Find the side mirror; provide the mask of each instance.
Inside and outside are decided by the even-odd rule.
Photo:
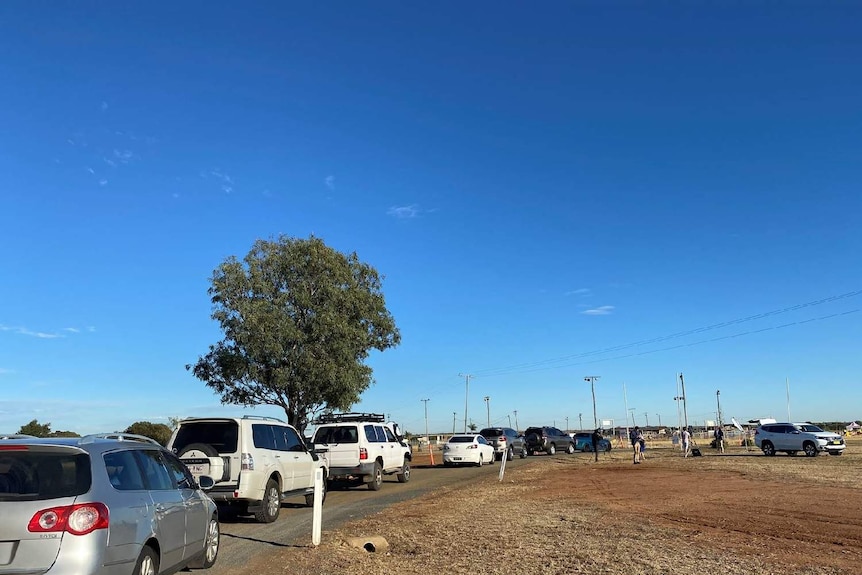
[[[198,485],[201,489],[205,491],[213,488],[215,482],[213,478],[209,476],[204,475],[199,477],[197,481]]]

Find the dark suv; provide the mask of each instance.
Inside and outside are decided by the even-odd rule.
[[[495,457],[499,462],[505,454],[507,461],[511,461],[517,452],[521,458],[527,457],[527,452],[524,437],[519,435],[514,429],[505,427],[491,427],[483,429],[479,432],[495,450]]]
[[[568,454],[574,453],[575,449],[574,441],[572,437],[555,427],[549,426],[541,427],[528,427],[525,432],[525,437],[527,452],[531,455],[543,451],[550,455],[554,455],[558,451],[564,451]]]

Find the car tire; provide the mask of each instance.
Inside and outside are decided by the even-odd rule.
[[[547,450],[548,455],[552,455],[551,456],[555,455],[556,451],[556,447],[554,443],[550,444]]]
[[[371,481],[367,484],[369,490],[376,491],[380,490],[382,485],[383,475],[382,468],[379,462],[375,462],[374,467],[371,478]]]
[[[575,450],[575,448],[574,444],[570,443],[569,443],[566,448],[566,454],[570,454],[568,455],[574,454]]]
[[[148,546],[144,546],[134,568],[133,575],[157,575],[159,571],[159,559],[158,555],[154,549]]]
[[[405,460],[400,473],[397,474],[397,479],[399,483],[405,483],[409,481],[410,477],[410,462]]]
[[[188,567],[192,569],[210,569],[215,563],[218,555],[220,539],[220,525],[216,515],[212,516],[208,525],[207,532],[204,542],[204,546],[203,555],[194,561],[189,563]]]
[[[591,452],[591,448],[589,444],[584,444],[581,449],[581,451],[585,453],[590,452]]]
[[[514,449],[513,447],[509,447],[506,453],[506,460],[511,462],[514,458]]]
[[[808,441],[803,444],[803,450],[806,456],[811,457],[815,457],[818,455],[818,451],[817,446],[812,442]]]
[[[764,441],[761,445],[761,449],[766,456],[774,456],[776,453],[774,446],[770,441]]]
[[[520,458],[523,459],[527,457],[528,455],[526,448],[522,448],[521,452],[520,453]]]
[[[314,492],[305,495],[305,503],[307,507],[313,507],[314,503]],[[325,503],[326,496],[328,491],[328,481],[322,481],[322,503]]]
[[[280,512],[281,502],[281,495],[278,484],[274,479],[270,479],[265,486],[264,497],[261,503],[261,509],[255,513],[255,519],[261,523],[272,523],[277,519]]]

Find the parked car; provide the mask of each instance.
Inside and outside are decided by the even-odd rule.
[[[576,432],[573,436],[575,443],[575,449],[584,452],[593,452],[592,437],[592,432]],[[609,452],[612,447],[611,441],[604,437],[599,440],[599,451]]]
[[[789,455],[794,455],[799,451],[803,451],[809,457],[817,456],[821,451],[834,455],[841,455],[846,447],[843,437],[836,433],[825,431],[819,427],[810,423],[772,423],[759,425],[756,429],[754,439],[755,445],[761,449],[765,455],[772,456],[779,451],[785,452]]]
[[[222,513],[229,516],[253,514],[258,522],[269,523],[278,519],[283,498],[294,496],[304,497],[306,505],[312,506],[314,502],[314,481],[316,470],[321,467],[326,478],[326,462],[308,447],[294,427],[275,418],[252,416],[234,418],[192,418],[181,420],[168,443],[168,448],[177,454],[195,476],[206,475],[213,477],[215,484],[210,493]]]
[[[400,428],[396,423],[386,423],[383,414],[363,413],[326,414],[312,423],[318,425],[312,439],[316,448],[321,447],[326,449],[326,456],[329,463],[328,476],[329,482],[345,482],[356,485],[366,484],[370,490],[380,490],[384,474],[395,474],[400,484],[409,481],[412,450],[408,443],[403,440]]]
[[[550,455],[554,455],[558,451],[564,451],[568,454],[574,453],[575,449],[574,441],[572,437],[555,427],[549,426],[542,427],[528,427],[525,432],[526,444],[527,450],[530,455],[534,455],[539,452],[544,452]]]
[[[480,466],[486,463],[493,464],[495,457],[495,448],[489,444],[485,438],[479,434],[458,434],[451,436],[443,447],[443,464],[447,466],[471,464]]]
[[[518,434],[514,429],[505,427],[490,427],[483,429],[479,432],[495,450],[495,456],[498,461],[505,455],[508,461],[512,461],[516,452],[522,458],[527,457],[527,450],[524,437]]]
[[[63,573],[87,575],[172,573],[187,567],[208,568],[215,564],[219,552],[220,530],[216,505],[205,492],[215,482],[208,476],[194,477],[177,457],[150,439],[130,434],[101,434],[75,438],[25,438],[0,440],[0,573],[20,574]]]

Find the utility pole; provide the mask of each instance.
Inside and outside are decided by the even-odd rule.
[[[658,418],[658,425],[660,429],[662,427],[661,420],[661,416],[660,414],[656,414]]]
[[[649,427],[648,418],[648,412],[646,412],[644,413],[645,417],[646,426],[647,428]]]
[[[468,432],[467,431],[467,420],[468,422],[467,414],[468,408],[469,386],[469,381],[472,375],[468,374],[459,374],[459,377],[464,377],[466,385],[465,386],[465,403],[464,426],[464,433]]]
[[[791,416],[790,403],[790,398],[789,379],[790,378],[786,377],[786,392],[787,414],[787,421],[792,422]]]
[[[513,410],[513,413],[515,417],[515,423],[516,431],[519,431],[519,426],[517,417],[518,413],[518,411],[517,410]]]
[[[582,418],[582,413],[579,413],[578,418],[579,416],[579,431],[583,431]]]
[[[631,412],[632,423],[632,427],[636,427],[635,417],[634,415],[636,408],[629,408],[630,414]]]
[[[720,427],[722,426],[722,418],[720,404],[720,390],[716,390],[717,410],[717,426]]]
[[[453,436],[455,433],[456,418],[457,412],[453,412]]]
[[[676,383],[677,395],[673,398],[676,402],[677,406],[678,422],[677,431],[681,433],[682,425],[680,406],[681,395],[680,388],[680,383],[678,378],[676,378]]]
[[[567,434],[570,430],[569,429],[569,417],[567,416],[565,417],[566,423],[566,430]]]
[[[629,409],[627,403],[627,392],[626,385],[627,384],[623,383],[624,398],[624,402],[626,410],[626,419],[625,417],[626,425],[626,442],[630,436],[630,432],[628,422],[628,415]]]
[[[512,425],[511,420],[511,415],[507,415],[509,424],[510,429]]]
[[[490,408],[489,406],[490,396],[486,396],[485,395],[484,400],[486,404],[487,420],[487,427],[490,427]]]
[[[429,399],[420,399],[424,403],[425,419],[425,435],[426,439],[429,443],[430,447],[430,440],[428,428],[428,415],[427,402],[430,401],[430,397]]]
[[[684,423],[685,429],[688,429],[689,425],[688,426],[687,411],[686,396],[684,380],[683,374],[680,371],[679,377],[682,393],[681,397],[683,405],[683,411]]]
[[[592,398],[594,417],[594,429],[598,429],[598,424],[596,408],[595,389],[594,385],[596,380],[600,379],[600,376],[587,376],[583,379],[591,383]]]

